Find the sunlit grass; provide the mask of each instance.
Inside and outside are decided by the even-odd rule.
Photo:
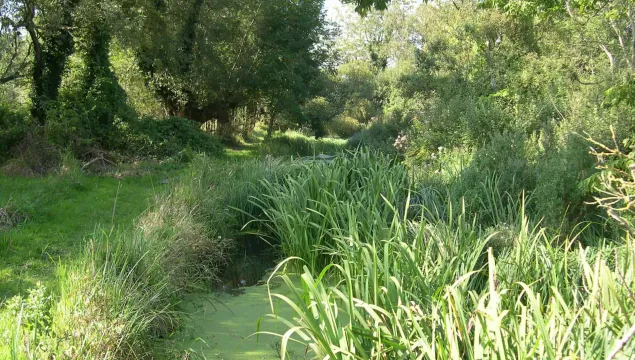
[[[260,147],[261,154],[276,156],[288,156],[299,157],[326,154],[332,155],[342,150],[346,147],[346,140],[331,138],[324,138],[316,139],[313,137],[307,136],[302,133],[295,131],[288,131],[281,134],[275,134],[271,139],[265,140]]]
[[[155,167],[150,171],[142,171],[136,176],[126,176],[120,179],[110,176],[88,176],[79,174],[38,178],[27,178],[0,176],[0,207],[9,205],[25,215],[26,220],[13,229],[0,230],[0,284],[0,299],[6,299],[11,296],[23,292],[31,287],[38,281],[48,284],[55,282],[55,270],[58,259],[72,260],[84,243],[84,239],[92,234],[96,226],[100,224],[104,227],[131,227],[134,220],[151,205],[153,196],[161,193],[171,185],[162,183],[166,179],[173,182],[179,171],[178,168]]]

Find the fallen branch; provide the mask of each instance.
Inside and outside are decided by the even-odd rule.
[[[91,160],[82,166],[81,170],[83,171],[85,168],[100,160],[112,164],[110,165],[115,165],[113,162],[107,159],[102,155],[102,156],[95,158]]]

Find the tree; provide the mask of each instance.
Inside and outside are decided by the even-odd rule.
[[[264,5],[262,22],[258,24],[257,31],[258,36],[256,44],[259,51],[256,57],[256,72],[257,86],[269,109],[268,137],[272,135],[275,118],[284,111],[290,114],[301,123],[300,105],[312,96],[313,91],[312,86],[321,75],[320,67],[324,60],[320,53],[324,50],[318,47],[322,37],[327,35],[324,26],[324,19],[321,12],[323,1],[319,0],[311,0],[293,5],[284,0],[273,0]]]
[[[365,14],[370,10],[374,8],[376,10],[383,10],[387,9],[388,5],[392,0],[343,0],[344,3],[350,3],[356,6],[355,10],[361,14]]]
[[[16,3],[2,0],[0,3],[0,85],[22,78],[27,76],[28,69],[30,62],[30,48],[24,34],[20,31],[20,27],[15,23]]]
[[[369,123],[371,119],[377,115],[380,107],[376,100],[377,83],[376,76],[373,72],[373,68],[370,63],[361,61],[352,61],[341,65],[335,77],[335,93],[331,102],[337,105],[339,112],[348,117],[353,118],[363,124]]]
[[[139,66],[148,77],[148,82],[162,100],[168,114],[182,116],[200,122],[216,119],[220,130],[225,133],[231,132],[230,123],[232,111],[248,100],[254,69],[253,58],[257,50],[254,46],[254,27],[262,6],[260,0],[253,0],[247,6],[244,1],[227,0],[215,2],[207,2],[199,0],[165,0],[144,2],[144,11],[148,14],[143,21],[141,34],[134,34],[125,41],[128,46],[135,50]]]
[[[73,53],[74,41],[71,31],[74,25],[74,12],[79,0],[7,0],[2,2],[2,27],[5,34],[9,31],[14,33],[24,31],[28,34],[30,40],[28,53],[33,55],[31,72],[32,84],[32,114],[38,124],[43,125],[46,121],[46,113],[48,104],[57,99],[65,68],[67,58]],[[20,35],[14,35],[14,41],[23,41]],[[13,78],[19,75],[14,73]]]
[[[322,1],[313,0],[296,3],[283,0],[267,1],[262,0],[205,2],[200,0],[165,0],[144,2],[145,17],[140,34],[132,34],[124,41],[128,47],[135,49],[140,68],[147,74],[149,83],[161,98],[168,113],[203,122],[215,119],[219,134],[229,136],[233,133],[232,119],[241,107],[254,105],[255,99],[267,106],[274,119],[281,112],[291,109],[307,97],[309,84],[319,71],[319,67],[324,60],[317,45],[323,35],[324,21],[321,14]]]

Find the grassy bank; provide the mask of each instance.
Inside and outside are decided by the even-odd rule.
[[[66,260],[75,258],[86,237],[93,233],[97,225],[107,228],[114,227],[130,228],[135,219],[151,205],[153,196],[161,194],[170,184],[162,184],[165,180],[174,181],[180,166],[174,168],[164,167],[156,167],[138,170],[135,176],[125,176],[118,178],[111,176],[87,176],[80,173],[48,176],[41,178],[26,178],[0,175],[0,206],[16,216],[17,223],[2,229],[0,233],[0,251],[3,255],[1,261],[0,281],[3,285],[0,291],[0,298],[6,299],[14,295],[23,294],[37,282],[48,283],[55,280],[55,271],[58,260]]]
[[[263,179],[273,180],[296,169],[286,161],[268,157],[263,160],[254,159],[255,154],[268,154],[268,149],[260,146],[262,139],[256,138],[251,143],[228,150],[228,157],[216,158],[196,155],[189,164],[181,163],[127,165],[100,175],[86,175],[76,166],[65,166],[56,174],[38,178],[0,177],[0,203],[13,220],[4,227],[0,236],[2,251],[2,288],[1,337],[8,346],[0,347],[0,357],[17,359],[50,356],[82,358],[117,358],[169,356],[172,350],[157,346],[156,340],[170,337],[179,327],[184,314],[178,305],[183,292],[236,286],[245,278],[251,285],[261,278],[263,270],[272,266],[273,257],[252,257],[244,254],[261,254],[269,247],[255,236],[241,233],[242,226],[259,213],[257,206],[248,206],[250,196],[261,192]],[[295,154],[314,152],[313,147],[329,142],[311,140],[298,136],[290,136],[287,149]],[[268,143],[274,143],[287,135],[279,135]]]
[[[273,157],[251,158],[251,151],[233,150],[238,156],[226,158],[194,157],[188,165],[155,169],[149,173],[119,179],[87,176],[73,171],[63,176],[33,179],[0,179],[13,195],[5,201],[20,220],[2,232],[9,250],[6,254],[6,280],[22,279],[7,291],[1,316],[2,358],[178,358],[184,356],[173,342],[161,342],[179,332],[188,309],[178,306],[185,293],[255,284],[277,258],[289,257],[277,267],[285,291],[272,291],[272,300],[286,302],[293,316],[281,320],[290,330],[281,330],[280,355],[291,336],[313,355],[340,359],[421,358],[555,358],[567,355],[618,358],[632,350],[629,332],[633,327],[635,258],[629,227],[631,215],[619,213],[622,224],[601,221],[552,227],[542,220],[532,193],[502,191],[500,174],[492,173],[468,182],[463,174],[472,160],[464,154],[448,152],[435,169],[406,166],[394,157],[367,150],[341,154],[332,160],[293,160]],[[599,178],[597,187],[610,192],[615,180]],[[285,275],[283,269],[301,273],[300,282]],[[596,205],[594,214],[605,210]],[[257,324],[243,324],[252,330]]]
[[[112,333],[103,332],[113,323],[130,323],[128,314],[111,322],[108,314],[115,314],[121,310],[126,299],[136,299],[134,293],[147,292],[138,281],[116,281],[118,264],[125,262],[139,270],[128,254],[133,247],[142,252],[144,247],[134,244],[129,238],[139,216],[152,207],[154,199],[167,191],[185,168],[186,164],[170,163],[145,163],[116,167],[100,175],[84,174],[79,167],[65,166],[56,174],[32,178],[1,175],[0,180],[0,203],[6,214],[13,214],[14,221],[0,228],[0,293],[2,306],[0,325],[3,344],[0,348],[0,358],[39,358],[54,354],[66,356],[78,354],[98,357],[104,347],[113,348],[118,341],[116,333],[133,331],[120,327]],[[135,316],[144,316],[142,311]],[[120,293],[115,296],[114,288]]]

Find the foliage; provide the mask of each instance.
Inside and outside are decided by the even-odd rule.
[[[608,215],[630,234],[634,233],[633,220],[634,216],[633,203],[631,199],[635,185],[635,167],[633,159],[633,138],[624,139],[623,144],[630,150],[626,152],[622,150],[618,141],[613,133],[613,145],[605,145],[597,140],[589,139],[593,144],[593,154],[597,159],[599,164],[598,168],[600,171],[595,178],[595,186],[598,191],[594,198],[597,205],[606,210]]]
[[[47,279],[47,286],[28,286],[33,278],[45,280],[41,274],[33,274],[22,279],[22,294],[12,298],[0,314],[3,344],[0,348],[0,357],[13,359],[74,356],[80,358],[151,358],[161,355],[155,341],[171,335],[178,327],[183,317],[177,305],[184,291],[205,288],[219,283],[219,277],[235,251],[244,247],[237,237],[244,220],[243,213],[232,211],[232,207],[242,206],[247,212],[248,197],[257,192],[257,180],[264,178],[272,179],[292,169],[279,161],[236,163],[199,156],[194,159],[182,178],[170,191],[156,192],[156,198],[131,229],[128,225],[146,206],[139,194],[149,195],[156,190],[133,177],[117,187],[117,180],[113,178],[114,188],[105,180],[78,174],[67,177],[39,179],[3,187],[23,196],[27,204],[33,203],[33,208],[22,208],[32,217],[22,230],[23,236],[11,236],[20,232],[17,228],[9,236],[16,251],[2,253],[8,256],[18,251],[25,257],[14,260],[21,264],[27,259],[42,257],[42,263],[30,262],[47,275],[57,273],[57,283]],[[65,212],[51,224],[46,222],[48,208],[35,201],[27,201],[29,195],[39,200],[57,193],[66,200],[83,202],[89,207],[73,208],[80,213]],[[41,237],[33,227],[41,227],[41,232],[57,233],[64,230],[63,241],[49,242],[49,249],[30,241],[27,254],[18,241]],[[74,251],[91,222],[86,221],[84,214],[101,220],[103,225],[113,222],[113,230],[103,230],[100,226],[85,244],[81,244],[82,251]],[[106,194],[107,206],[95,200],[94,186]],[[62,202],[50,198],[45,205],[59,209],[69,207]],[[91,193],[93,202],[78,200],[78,194]],[[39,188],[42,193],[28,194],[17,189]],[[46,259],[51,256],[59,256],[63,261],[58,263]],[[113,195],[116,202],[116,214],[112,208]],[[113,192],[103,191],[106,186]]]
[[[609,126],[614,126],[618,142],[630,135],[633,118],[629,97],[632,74],[632,49],[626,45],[633,37],[627,30],[633,2],[572,2],[568,4],[547,1],[459,2],[436,5],[403,1],[383,12],[372,12],[362,18],[352,15],[344,22],[346,38],[339,40],[344,62],[334,77],[356,84],[352,88],[380,110],[368,129],[353,136],[348,143],[354,147],[363,144],[390,152],[396,151],[391,146],[398,135],[408,138],[407,145],[399,143],[407,162],[413,166],[439,164],[437,149],[442,148],[473,153],[473,162],[464,164],[457,192],[478,194],[482,178],[496,174],[501,191],[515,194],[523,190],[537,199],[527,210],[533,219],[543,218],[551,226],[573,227],[580,221],[596,222],[601,218],[596,208],[588,204],[594,191],[589,180],[595,172],[593,160],[588,153],[588,143],[581,137],[586,133],[599,141],[609,140]],[[344,99],[356,100],[360,95],[350,92]]]
[[[385,121],[381,120],[372,123],[366,128],[350,137],[347,142],[347,147],[353,149],[362,147],[366,147],[378,150],[387,154],[395,154],[397,149],[393,146],[396,138],[403,129],[404,128],[397,123],[392,121]]]
[[[143,118],[130,124],[123,123],[121,131],[125,137],[124,144],[122,144],[122,150],[132,155],[148,156],[161,158],[166,157],[173,156],[186,149],[212,156],[223,154],[223,148],[220,140],[213,135],[204,133],[200,128],[200,125],[190,120],[181,118],[156,119],[148,118]]]
[[[341,115],[330,121],[326,126],[326,129],[329,135],[345,139],[349,138],[359,132],[364,128],[357,120],[353,118]]]
[[[480,196],[489,216],[465,207],[455,207],[458,198],[445,198],[443,194],[452,194],[451,189],[441,190],[436,197],[429,189],[430,183],[419,183],[421,190],[412,190],[404,201],[395,200],[389,193],[379,202],[372,202],[374,192],[332,192],[330,182],[322,182],[315,193],[330,194],[327,201],[311,201],[301,175],[275,195],[286,198],[280,204],[264,195],[261,202],[270,206],[269,224],[287,244],[283,248],[289,259],[280,264],[276,270],[290,291],[285,296],[271,290],[271,298],[284,300],[294,310],[295,318],[284,320],[289,330],[280,334],[283,353],[290,340],[305,344],[312,357],[342,359],[378,359],[411,357],[434,359],[498,357],[525,358],[544,357],[555,358],[569,355],[613,358],[632,351],[634,299],[628,289],[633,286],[633,244],[630,237],[617,237],[612,244],[597,242],[598,248],[578,246],[576,234],[556,233],[551,239],[550,230],[533,223],[526,215],[524,198],[507,206],[496,205],[507,196],[496,189],[494,177],[485,178]],[[280,271],[288,266],[302,267],[299,284]],[[380,158],[371,172],[379,174],[393,173]],[[301,211],[293,205],[299,199],[307,199]],[[328,235],[328,242],[314,233],[319,230]],[[320,256],[326,257],[319,267],[314,260]]]
[[[326,134],[325,125],[331,121],[333,117],[331,107],[327,99],[323,97],[317,97],[308,101],[303,107],[303,114],[307,119],[309,125],[314,132],[316,139],[318,139]]]
[[[334,91],[331,95],[335,104],[334,108],[338,110],[343,116],[351,117],[364,124],[368,123],[380,113],[380,108],[376,102],[375,99],[377,89],[375,77],[371,65],[361,61],[352,61],[340,65],[334,78],[332,86]]]
[[[90,242],[79,264],[60,267],[59,298],[53,297],[41,286],[32,289],[26,299],[16,297],[10,300],[2,322],[7,325],[13,320],[4,336],[10,345],[11,359],[57,356],[108,358],[144,357],[147,353],[153,338],[169,335],[178,324],[178,314],[169,306],[173,301],[176,289],[160,264],[161,250],[138,238],[129,238],[120,234],[96,233],[97,238]],[[14,342],[18,338],[23,338],[24,342]]]
[[[244,108],[257,117],[267,115],[272,124],[281,113],[289,120],[301,124],[306,121],[300,110],[304,102],[317,94],[321,65],[326,59],[326,50],[319,45],[330,37],[321,9],[322,0],[299,2],[253,0],[249,5],[232,0],[212,4],[200,0],[124,1],[51,0],[33,1],[12,0],[1,3],[0,46],[8,52],[0,60],[0,81],[31,89],[31,114],[34,121],[24,126],[46,126],[47,140],[63,148],[70,147],[80,158],[87,152],[86,148],[134,152],[136,148],[118,140],[137,135],[121,133],[123,125],[136,123],[139,115],[157,117],[168,115],[167,122],[184,117],[202,124],[208,122],[218,135],[230,139],[240,128],[236,123]],[[321,129],[323,118],[317,117],[310,120],[315,129]]]
[[[264,141],[260,148],[260,153],[275,156],[292,156],[297,157],[318,155],[323,154],[332,155],[338,152],[344,148],[346,144],[343,140],[328,138],[315,139],[314,137],[310,137],[298,132],[288,131],[284,133],[275,135],[270,139]]]
[[[10,151],[23,139],[28,129],[28,127],[25,121],[26,114],[14,111],[4,104],[0,104],[0,159],[3,159],[10,155]]]
[[[403,165],[393,164],[394,160],[388,156],[368,151],[361,151],[352,153],[343,153],[331,162],[321,161],[318,157],[308,163],[297,173],[291,173],[281,180],[274,182],[267,180],[262,180],[263,188],[262,195],[252,201],[262,210],[265,224],[274,240],[279,242],[280,249],[286,256],[301,256],[313,271],[328,263],[331,256],[322,251],[331,248],[339,235],[333,232],[360,223],[370,227],[364,230],[377,237],[383,230],[381,225],[385,217],[391,215],[390,203],[402,204],[405,200],[407,184],[407,170]]]

